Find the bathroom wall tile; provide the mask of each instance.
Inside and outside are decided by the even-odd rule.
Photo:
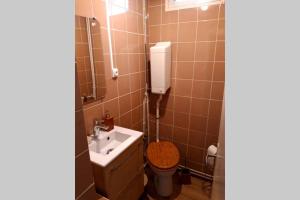
[[[110,17],[111,21],[111,25],[112,29],[117,29],[123,31],[127,30],[126,29],[126,19],[127,19],[125,14],[117,14],[119,15],[114,15]]]
[[[197,42],[196,45],[196,55],[195,60],[198,61],[214,61],[215,47],[215,42]]]
[[[223,82],[213,82],[212,85],[211,97],[212,99],[223,100],[224,84]]]
[[[146,77],[146,72],[145,71],[143,72],[138,73],[140,74],[140,89],[147,87],[145,86],[146,82],[146,78],[145,75]]]
[[[131,128],[132,122],[131,112],[127,112],[126,114],[120,116],[120,126],[127,128]]]
[[[179,22],[178,21],[178,14],[179,12],[177,10],[165,12],[165,6],[162,6],[162,24],[175,23]]]
[[[173,44],[173,42],[177,42],[177,26],[178,28],[177,24],[165,24],[160,26],[161,30],[161,40],[164,41],[171,41]]]
[[[148,6],[150,7],[153,6],[157,6],[162,4],[163,3],[161,2],[165,0],[148,0],[150,1],[146,1],[148,2]]]
[[[123,32],[119,31],[113,31],[113,37],[114,45],[115,49],[114,47],[114,52],[118,54],[121,53],[126,53],[127,51],[127,40],[126,36]]]
[[[181,80],[177,79],[176,82],[175,95],[182,96],[191,96],[192,84],[192,80]]]
[[[80,89],[78,80],[77,71],[78,68],[76,68],[75,71],[75,111],[77,111],[82,108],[82,106],[80,94]]]
[[[187,145],[185,144],[179,143],[175,141],[174,142],[174,143],[178,149],[180,154],[180,159],[185,160],[187,152]]]
[[[141,1],[137,0],[137,12],[141,14],[143,14],[143,1]]]
[[[98,34],[92,34],[92,46],[94,51],[97,49],[102,50],[101,37],[100,33]]]
[[[161,6],[157,6],[155,7],[151,7],[147,8],[149,9],[148,13],[149,11],[149,21],[148,19],[149,25],[157,25],[161,24]]]
[[[81,42],[87,43],[88,41],[87,35],[87,31],[85,29],[81,29]]]
[[[162,1],[165,1],[163,0],[149,0],[148,2],[147,0],[148,6],[148,7],[159,6],[157,5],[162,5]]]
[[[143,130],[143,126],[141,122],[140,122],[136,124],[134,124],[132,125],[132,129],[138,131],[142,132]]]
[[[137,106],[141,105],[142,101],[141,100],[141,90],[138,90],[138,91],[131,93],[131,97],[132,107],[131,107],[132,109],[137,107]]]
[[[174,96],[172,95],[164,95],[163,97],[160,106],[161,104],[161,108],[173,109],[174,101]]]
[[[204,158],[205,152],[204,150],[196,147],[190,146],[188,146],[188,156],[189,160],[193,162],[202,163]]]
[[[120,96],[126,94],[130,92],[130,77],[129,75],[125,75],[123,76],[119,76],[118,79],[118,87],[119,93],[118,93]]]
[[[142,71],[146,71],[145,56],[144,52],[143,54],[140,54],[139,57],[139,63],[140,69],[138,70]]]
[[[214,70],[213,79],[215,81],[224,81],[225,79],[225,63],[223,62],[216,62],[214,66]]]
[[[217,32],[218,20],[213,20],[215,21],[199,21],[198,24],[197,37],[197,41],[215,41],[216,39]]]
[[[193,81],[193,84],[192,97],[201,98],[208,98],[210,97],[211,83],[212,82],[204,81]]]
[[[117,54],[119,55],[115,55],[116,64],[119,70],[119,75],[129,74],[127,73],[129,73],[128,58],[128,54]]]
[[[75,156],[87,149],[87,143],[86,132],[84,119],[83,115],[83,111],[81,110],[76,112],[75,113]]]
[[[219,18],[221,19],[224,19],[225,15],[225,6],[223,3],[220,7],[220,13],[219,16],[220,14]]]
[[[173,127],[169,125],[161,124],[160,123],[159,130],[159,138],[163,140],[170,140],[168,141],[172,140],[173,131]]]
[[[190,103],[191,99],[189,97],[185,97],[175,96],[174,107],[174,111],[178,112],[189,113],[190,109]]]
[[[218,41],[216,45],[216,61],[225,61],[225,45],[224,41]]]
[[[99,61],[103,62],[104,60],[103,54],[103,50],[101,49],[93,49],[93,54],[94,62],[101,62]],[[90,61],[89,64],[90,66]],[[89,57],[88,58],[89,60]]]
[[[133,11],[137,11],[138,5],[137,4],[137,0],[128,0],[128,6],[129,10]]]
[[[160,41],[161,27],[159,26],[150,26],[149,29],[149,42],[152,43],[156,43]]]
[[[108,111],[112,117],[116,118],[119,117],[120,113],[119,115],[119,104],[118,99],[113,99],[113,100],[105,102],[104,105],[103,110],[104,112]]]
[[[188,142],[189,140],[189,145],[198,147],[200,148],[204,148],[205,144],[205,133],[200,131],[198,131],[190,130],[189,133],[189,137]]]
[[[132,124],[135,124],[141,121],[142,119],[142,107],[140,106],[141,107],[136,107],[136,108],[132,110],[131,114],[132,120]]]
[[[208,99],[200,99],[192,98],[191,103],[191,111],[190,113],[194,115],[208,116],[206,115],[208,115],[208,111],[209,101]]]
[[[76,29],[75,32],[75,42],[81,42],[81,31],[78,29]]]
[[[217,39],[220,40],[225,40],[225,20],[219,20],[218,31],[218,35]]]
[[[202,163],[194,162],[193,162],[189,160],[187,163],[187,167],[191,168],[198,171],[203,171],[203,164]]]
[[[216,19],[218,18],[219,6],[220,5],[212,5],[211,7],[210,5],[206,11],[202,11],[199,7],[198,12],[198,20],[203,20]]]
[[[213,62],[195,62],[194,67],[194,77],[192,77],[196,80],[210,80],[212,79],[212,75],[214,64]]]
[[[139,36],[137,34],[129,33],[127,35],[128,49],[128,53],[138,53],[139,49]]]
[[[129,67],[130,73],[140,72],[139,71],[140,68],[139,63],[140,65],[139,60],[139,54],[130,54],[128,55],[129,63]]]
[[[117,85],[117,81],[110,78],[108,79],[106,79],[106,88],[105,92],[106,91],[104,100],[107,101],[111,99],[116,98],[118,95]]]
[[[214,145],[216,146],[218,142],[218,135],[208,134],[206,137],[205,145],[205,149],[207,149],[210,145]]]
[[[174,44],[173,42],[171,45],[171,58],[172,62],[173,62],[177,61],[177,57],[178,45],[177,43]]]
[[[87,150],[85,153],[75,159],[75,196],[77,196],[83,192],[86,188],[87,186],[92,184],[93,182],[92,169],[90,161],[89,153]]]
[[[130,84],[131,92],[133,92],[140,89],[141,87],[141,78],[139,73],[134,73],[136,74],[131,74],[130,77]]]
[[[80,57],[89,56],[88,47],[86,44],[77,44],[75,50],[76,52],[75,53],[76,57]]]
[[[108,34],[106,29],[101,29],[100,33],[101,35],[101,41],[103,52],[103,53],[107,53],[105,54],[109,53],[109,47],[108,38]],[[114,36],[112,33],[112,37],[115,37],[117,36]]]
[[[138,31],[138,18],[137,14],[129,11],[129,13],[128,11],[126,15],[127,19],[127,24],[126,22],[127,30],[128,32],[132,32],[137,33]]]
[[[84,110],[84,118],[85,122],[86,134],[89,135],[92,133],[93,129],[94,123],[96,119],[99,120],[102,118],[103,114],[103,106],[102,104],[98,104],[94,106],[93,109],[88,109]]]
[[[122,115],[127,112],[131,110],[131,97],[129,93],[128,95],[120,97],[119,98],[120,111],[120,115]]]
[[[180,9],[179,12],[179,22],[197,21],[197,8],[191,8],[187,9]]]
[[[174,122],[175,126],[183,128],[188,128],[189,115],[184,113],[182,113],[174,112]]]
[[[176,78],[183,79],[192,79],[193,77],[193,72],[194,74],[193,68],[194,70],[194,62],[179,62],[178,61],[177,66]]]
[[[99,22],[102,27],[106,27],[107,26],[106,21],[106,5],[104,1],[102,1],[94,0],[94,6],[96,18]]]
[[[171,66],[171,78],[175,78],[176,74],[177,66],[177,62],[176,61],[172,61]],[[176,56],[175,57],[176,59]]]
[[[160,122],[166,124],[173,125],[173,111],[168,110],[164,109],[160,109]]]
[[[179,23],[178,40],[178,42],[194,42],[196,39],[196,35],[197,23],[195,22],[189,22],[187,23]]]
[[[177,56],[177,60],[180,61],[194,61],[194,55],[195,47],[195,43],[179,43],[178,45]]]
[[[222,107],[222,101],[211,100],[210,102],[209,113],[209,118],[212,118],[220,120]]]
[[[213,118],[209,118],[208,121],[208,123],[207,132],[213,134],[217,135],[219,133],[220,119],[216,118],[218,119]]]
[[[139,34],[143,34],[144,28],[143,30],[143,25],[144,21],[143,20],[143,16],[141,15],[137,15],[138,21],[137,27],[138,31]]]
[[[188,135],[188,129],[178,127],[174,127],[173,135],[174,133],[173,139],[174,141],[180,143],[185,144],[187,143]]]
[[[190,122],[189,129],[191,129],[197,131],[205,132],[206,130],[207,122],[207,118],[202,116],[200,116],[190,115]]]

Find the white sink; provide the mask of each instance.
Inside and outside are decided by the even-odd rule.
[[[103,131],[99,134],[97,138],[92,139],[89,143],[89,149],[90,157],[91,161],[99,165],[104,167],[110,163],[113,160],[140,137],[144,134],[141,132],[117,126],[114,126],[114,129],[108,132]]]
[[[99,135],[97,139],[92,140],[89,146],[89,150],[95,152],[95,153],[99,153],[103,155],[106,155],[110,153],[123,142],[131,136],[129,135],[124,133],[120,133],[120,132],[115,131],[110,133],[105,133],[103,132]]]

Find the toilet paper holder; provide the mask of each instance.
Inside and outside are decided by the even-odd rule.
[[[207,170],[214,170],[215,165],[216,161],[217,153],[213,154],[209,154],[207,151],[205,159],[205,166]],[[214,144],[216,143],[212,144],[213,145],[216,147],[218,147],[218,144]],[[209,165],[209,161],[210,159],[210,163],[212,162],[212,164],[210,164]]]

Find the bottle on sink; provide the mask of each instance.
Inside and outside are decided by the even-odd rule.
[[[105,111],[105,114],[103,118],[104,124],[104,125],[108,127],[108,130],[106,131],[109,131],[113,129],[114,127],[114,122],[113,117],[111,117],[108,111]]]

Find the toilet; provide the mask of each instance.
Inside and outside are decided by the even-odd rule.
[[[173,180],[172,176],[176,171],[178,163],[179,165],[180,155],[178,149],[172,142],[164,141],[160,141],[158,142],[152,142],[148,145],[147,152],[147,159],[149,164],[151,168],[155,174],[155,178],[154,181],[156,192],[157,190],[158,195],[166,197],[171,195],[173,191]]]

